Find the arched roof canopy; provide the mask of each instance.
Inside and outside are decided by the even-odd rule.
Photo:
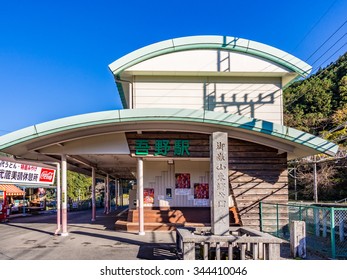
[[[223,131],[228,133],[229,137],[253,142],[278,149],[281,152],[287,152],[289,159],[320,153],[324,153],[328,155],[333,155],[337,152],[338,146],[321,138],[295,129],[265,121],[250,118],[242,116],[217,112],[185,109],[167,109],[154,111],[150,109],[133,109],[131,110],[117,110],[86,114],[56,120],[28,127],[0,137],[0,151],[14,155],[25,156],[31,153],[37,153],[53,146],[60,147],[55,153],[64,153],[64,145],[70,141],[81,141],[88,137],[113,133],[122,133],[130,131],[183,131],[209,134],[215,131]]]

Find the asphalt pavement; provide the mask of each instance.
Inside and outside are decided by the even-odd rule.
[[[22,217],[22,215],[13,216],[8,223],[0,223],[0,260],[126,260],[147,259],[154,260],[177,259],[175,251],[175,232],[147,232],[143,237],[135,233],[119,232],[114,230],[114,225],[118,212],[115,211],[107,215],[103,213],[102,209],[98,209],[95,223],[91,221],[91,211],[84,211],[68,212],[68,236],[53,235],[56,229],[56,214],[54,211]]]
[[[115,231],[114,226],[117,216],[123,209],[119,209],[108,214],[104,214],[102,209],[98,209],[95,223],[91,221],[91,210],[68,212],[68,236],[54,235],[56,228],[56,213],[53,211],[45,211],[38,214],[29,215],[24,217],[20,214],[11,216],[9,222],[4,223],[0,223],[0,260],[174,260],[178,259],[176,253],[176,236],[175,232],[148,232],[143,236],[133,233],[119,231]],[[281,245],[281,259],[290,259],[289,243]],[[307,259],[324,259],[308,251]]]

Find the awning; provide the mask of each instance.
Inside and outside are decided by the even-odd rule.
[[[16,186],[11,184],[4,184],[0,185],[0,190],[5,191],[7,196],[17,196],[24,195],[25,193],[24,191],[20,189]]]

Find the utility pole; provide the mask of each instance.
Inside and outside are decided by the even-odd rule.
[[[317,177],[317,164],[316,155],[314,155],[313,168],[313,178],[314,184],[313,188],[314,194],[314,202],[317,203],[318,203],[318,188],[317,184],[318,186]]]

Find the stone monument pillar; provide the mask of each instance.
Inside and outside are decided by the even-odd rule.
[[[211,189],[211,232],[215,235],[229,235],[229,204],[228,206],[229,198],[228,169],[228,137],[227,133],[221,132],[214,132],[210,137],[210,165],[211,183],[210,181]]]

